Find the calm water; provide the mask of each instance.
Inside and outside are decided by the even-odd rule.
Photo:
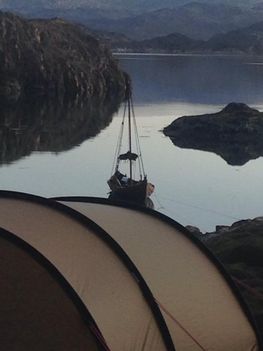
[[[183,149],[174,146],[169,138],[164,137],[160,130],[179,116],[215,112],[231,101],[244,102],[263,111],[263,60],[251,58],[185,56],[150,56],[131,55],[119,57],[121,66],[131,75],[133,82],[135,108],[145,166],[149,180],[156,185],[155,207],[184,225],[188,224],[197,226],[203,231],[213,230],[216,224],[230,224],[239,219],[250,218],[263,215],[262,185],[263,158],[252,160],[242,166],[230,166],[220,157],[212,153]],[[109,191],[106,183],[111,171],[116,142],[119,130],[122,112],[116,113],[117,107],[109,106],[102,108],[93,103],[92,107],[29,106],[15,111],[1,111],[1,163],[0,178],[1,188],[27,192],[45,196],[76,195],[98,196],[105,197]]]

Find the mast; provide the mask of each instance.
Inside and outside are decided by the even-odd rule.
[[[131,108],[130,103],[131,105],[130,96],[128,99],[128,124],[129,140],[129,152],[132,153],[132,142],[131,137],[132,139],[131,132]],[[130,167],[130,178],[132,181],[132,161],[131,157],[129,161]]]

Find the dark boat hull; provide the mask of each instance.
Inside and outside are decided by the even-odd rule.
[[[140,181],[135,184],[131,185],[118,187],[111,191],[109,198],[113,200],[118,200],[122,201],[135,203],[143,205],[145,205],[146,201],[146,197],[147,181],[143,180],[144,181]]]

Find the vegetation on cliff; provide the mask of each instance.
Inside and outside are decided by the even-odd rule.
[[[126,75],[122,72],[106,47],[80,27],[59,19],[47,20],[27,20],[9,13],[0,12],[0,34],[1,38],[0,47],[0,97],[16,100],[22,96],[35,95],[46,95],[88,98],[92,96],[98,96],[102,98],[125,95]]]

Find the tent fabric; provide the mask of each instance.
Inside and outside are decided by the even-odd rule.
[[[51,273],[50,264],[28,245],[20,241],[12,234],[0,229],[0,255],[1,259],[0,270],[1,283],[0,296],[1,309],[0,318],[0,331],[1,349],[11,351],[21,351],[36,350],[40,351],[55,350],[62,351],[82,350],[97,351],[102,350],[102,346],[90,330],[89,326],[94,324],[89,315],[87,321],[81,318],[79,310],[72,301],[72,297],[66,293],[64,287],[61,286],[59,274],[52,269]],[[86,324],[89,319],[90,325]]]
[[[66,332],[72,315],[72,328],[80,328],[65,337],[70,339],[75,332],[74,342],[79,343],[79,348],[69,343],[68,351],[96,350],[101,335],[111,351],[205,351],[257,351],[261,346],[256,328],[244,303],[231,280],[222,267],[208,250],[182,226],[165,216],[154,211],[111,202],[104,199],[84,198],[68,198],[46,199],[31,195],[0,190],[0,234],[0,259],[2,251],[6,262],[0,269],[0,280],[4,279],[9,287],[21,285],[23,294],[21,299],[13,292],[8,300],[8,290],[0,294],[1,308],[7,306],[11,311],[9,323],[14,323],[16,331],[19,320],[26,319],[25,326],[32,324],[34,328],[45,303],[50,308],[47,297],[52,289],[50,299],[56,299],[59,294],[63,295],[53,322],[52,313],[47,312],[40,324],[49,318],[51,325],[55,325],[60,311],[65,303],[65,313],[69,318],[62,322],[63,331],[56,342],[63,342],[62,337]],[[7,332],[6,349],[23,351],[21,342],[27,343],[31,336],[18,331],[15,341],[11,341],[12,333],[10,328]],[[28,300],[36,281],[39,286],[44,285],[43,289],[32,295],[33,299],[27,303],[28,308],[19,306],[21,318],[16,322],[14,308],[24,299]],[[82,337],[83,319],[83,309],[98,328],[99,336],[89,328],[86,337]],[[70,288],[82,309],[76,308],[60,285],[55,284],[57,276]],[[59,274],[50,276],[48,268],[29,254],[36,251]],[[9,236],[24,244],[30,251],[24,249],[2,234],[9,230]],[[14,266],[21,263],[18,279]],[[90,346],[85,347],[85,342],[91,342]],[[102,342],[100,351],[105,349]]]
[[[64,206],[49,200],[23,194],[17,194],[9,192],[0,192],[0,226],[10,231],[30,245],[44,256],[55,266],[76,292],[95,320],[110,350],[123,351],[129,350],[152,351],[173,350],[173,347],[166,344],[160,327],[153,312],[153,301],[149,305],[141,288],[142,282],[136,272],[131,272],[105,239],[106,235],[97,225],[83,216]]]
[[[241,307],[240,301],[241,297],[236,295],[229,285],[229,279],[223,269],[201,244],[196,245],[196,240],[182,227],[170,220],[165,220],[165,216],[157,215],[155,211],[145,210],[145,211],[115,206],[106,201],[87,199],[72,201],[62,200],[64,204],[75,209],[102,226],[120,245],[127,253],[139,269],[159,304],[177,350],[181,350],[242,351],[256,350],[258,342],[257,337],[247,315]]]

